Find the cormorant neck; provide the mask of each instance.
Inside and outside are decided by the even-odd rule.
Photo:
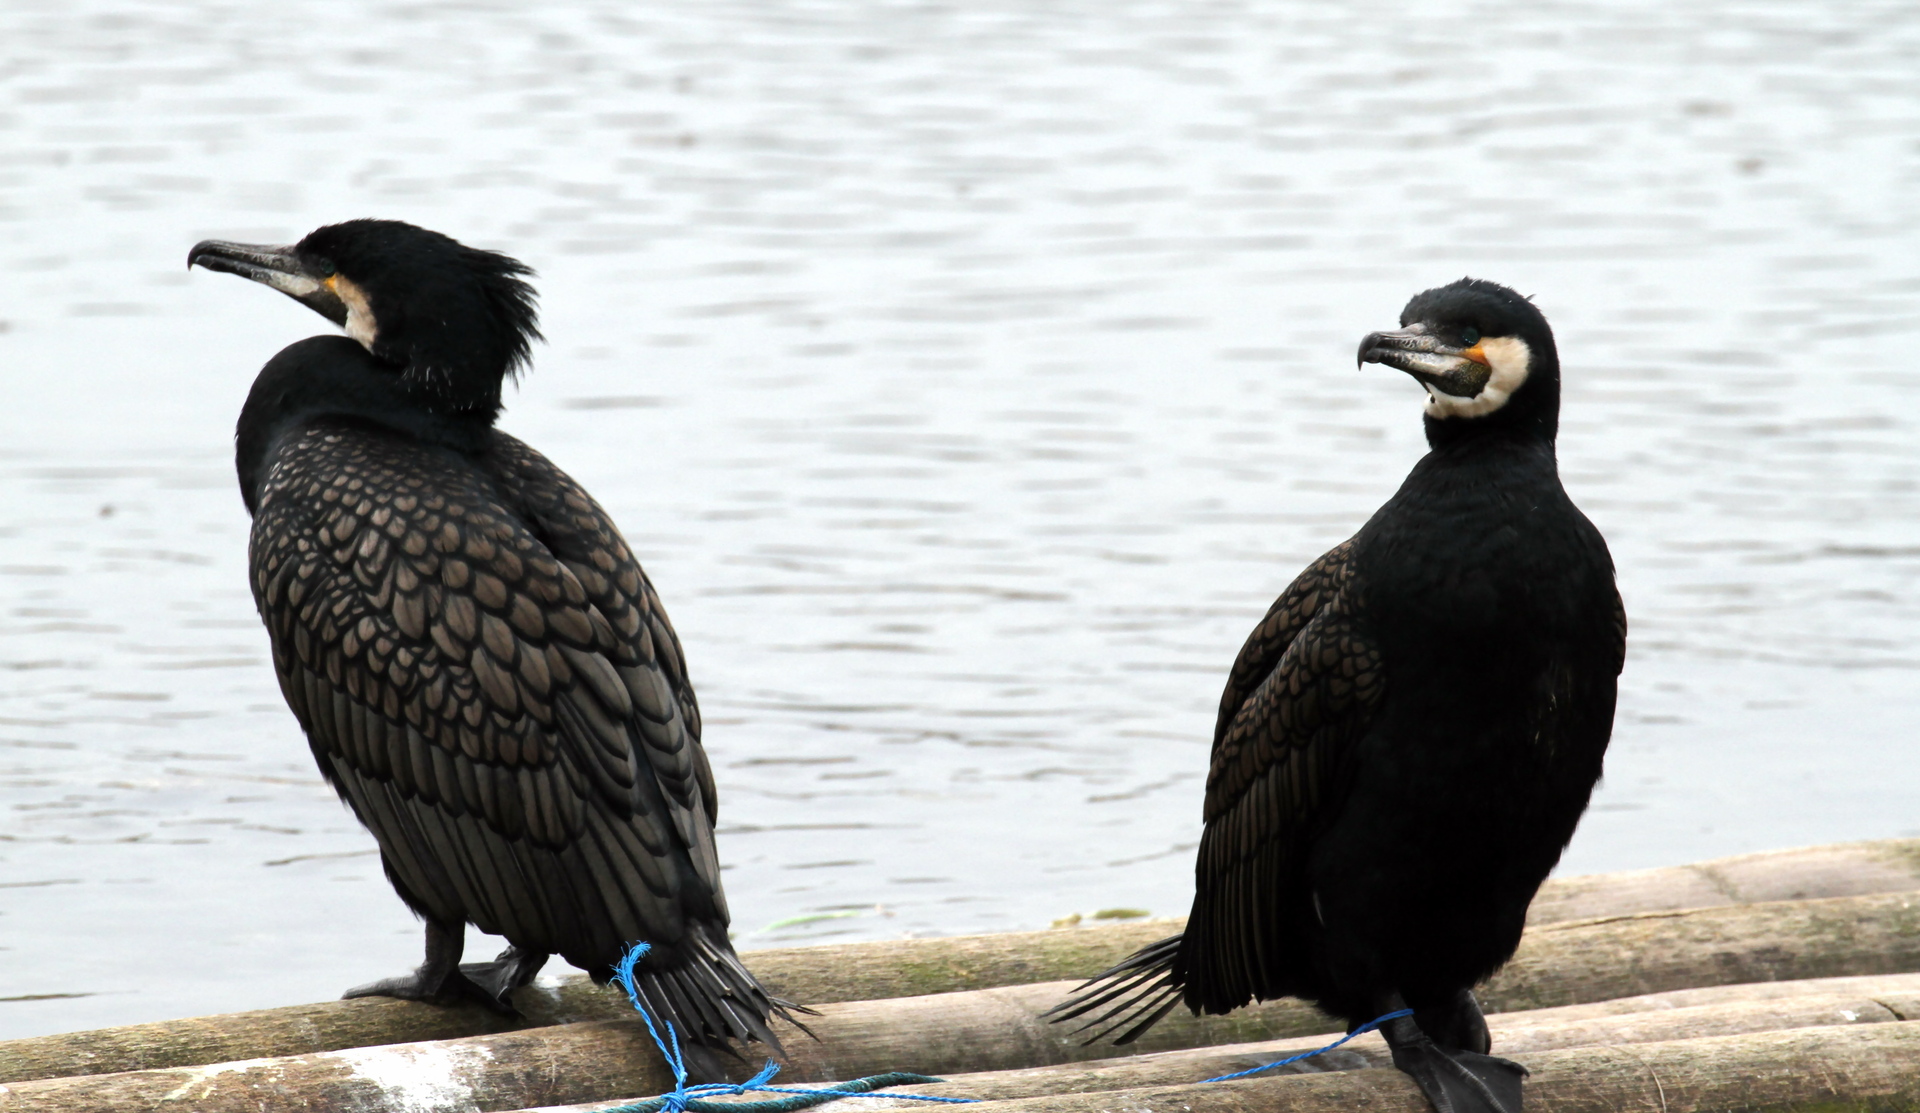
[[[254,381],[236,428],[236,467],[243,498],[250,514],[257,512],[259,488],[275,444],[289,431],[312,419],[332,417],[376,425],[421,441],[438,444],[466,454],[483,450],[500,409],[497,392],[491,401],[460,408],[437,399],[406,380],[400,369],[376,359],[360,343],[343,336],[317,336],[289,345],[268,362]]]
[[[491,353],[465,353],[465,359],[450,360],[445,353],[433,353],[418,345],[390,344],[376,338],[369,349],[373,359],[385,365],[414,406],[431,412],[469,414],[489,412],[497,416],[502,404],[503,384],[511,366],[505,358],[494,358]]]
[[[1540,367],[1505,405],[1491,413],[1475,417],[1458,416],[1437,418],[1430,414],[1424,416],[1426,438],[1431,448],[1442,449],[1468,444],[1481,439],[1500,440],[1529,440],[1544,443],[1550,450],[1556,441],[1560,393],[1557,367]]]

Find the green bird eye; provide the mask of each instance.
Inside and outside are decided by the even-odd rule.
[[[1461,334],[1462,342],[1466,346],[1472,346],[1480,340],[1481,335],[1479,331],[1472,327],[1467,327],[1463,329]]]

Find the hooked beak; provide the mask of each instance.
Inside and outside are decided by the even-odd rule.
[[[253,245],[214,240],[197,243],[189,252],[188,267],[198,265],[213,271],[236,274],[274,288],[314,310],[338,326],[345,326],[349,308],[334,291],[328,278],[298,257],[291,246]]]
[[[1424,325],[1416,324],[1396,331],[1370,333],[1363,339],[1358,350],[1357,364],[1378,363],[1404,371],[1431,389],[1459,398],[1475,398],[1487,384],[1493,370],[1479,345],[1463,349],[1447,346],[1429,333]]]

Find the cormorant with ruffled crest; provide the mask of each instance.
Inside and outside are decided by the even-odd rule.
[[[1148,947],[1088,985],[1055,1012],[1127,1043],[1181,1002],[1196,1012],[1225,1013],[1257,999],[1304,997],[1353,1027],[1408,1007],[1413,1013],[1382,1026],[1396,1065],[1416,1079],[1439,1113],[1520,1113],[1522,1067],[1491,1055],[1488,1031],[1471,990],[1514,954],[1530,901],[1569,841],[1603,767],[1627,625],[1605,540],[1562,490],[1555,457],[1561,371],[1550,326],[1531,301],[1496,283],[1467,279],[1413,297],[1396,330],[1366,336],[1358,359],[1403,370],[1423,387],[1428,451],[1392,498],[1352,537],[1311,564],[1277,600],[1234,661],[1220,705],[1207,784],[1194,901],[1184,933]]]
[[[787,1014],[736,958],[715,848],[716,793],[681,645],[653,588],[608,515],[579,485],[532,448],[495,428],[504,380],[525,366],[538,329],[529,269],[515,260],[406,223],[361,219],[323,227],[285,248],[207,241],[193,247],[188,263],[253,279],[295,298],[345,330],[296,342],[271,359],[256,378],[236,428],[236,464],[251,527],[250,585],[270,636],[275,672],[324,776],[377,840],[386,872],[400,898],[426,921],[426,961],[413,973],[357,987],[346,995],[472,1002],[511,1013],[510,995],[556,953],[604,983],[629,941],[653,944],[637,980],[650,1010],[674,1023],[702,1074],[721,1069],[700,1050],[752,1039],[777,1047],[768,1017]],[[466,923],[511,943],[494,962],[460,964]]]

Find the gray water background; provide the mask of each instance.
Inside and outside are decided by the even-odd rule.
[[[1920,832],[1912,730],[1920,715],[1920,443],[1913,350],[1920,333],[1920,10],[1907,3],[967,3],[397,4],[9,0],[0,21],[0,1037],[314,1000],[418,961],[418,928],[383,881],[370,840],[322,785],[273,681],[244,581],[246,521],[229,469],[231,422],[260,363],[325,323],[260,286],[182,266],[200,237],[285,242],[324,222],[369,214],[413,220],[537,266],[548,339],[503,422],[583,480],[625,528],[685,638],[722,792],[721,847],[740,946],[1029,928],[1114,906],[1184,912],[1213,707],[1225,667],[1258,614],[1304,563],[1357,528],[1422,452],[1418,390],[1400,374],[1352,367],[1353,347],[1416,291],[1472,272],[1532,292],[1556,326],[1568,378],[1560,455],[1567,487],[1611,540],[1634,629],[1607,778],[1562,871],[1640,868],[1770,847]]]

